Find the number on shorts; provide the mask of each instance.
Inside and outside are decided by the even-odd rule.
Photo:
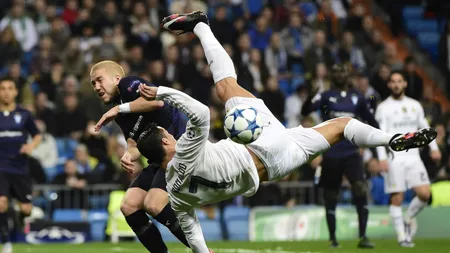
[[[420,179],[422,182],[426,181],[426,173],[424,172],[420,172]]]
[[[225,189],[231,186],[231,183],[225,182],[220,183],[214,182],[198,176],[193,176],[190,179],[189,193],[197,193],[198,187],[198,185],[202,185],[209,188],[214,189]]]

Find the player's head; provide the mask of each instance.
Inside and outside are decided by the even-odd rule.
[[[349,67],[344,64],[337,64],[332,67],[331,76],[333,85],[337,87],[338,88],[342,88],[346,87],[349,83],[349,76],[350,74]]]
[[[14,81],[10,79],[3,79],[1,80],[0,81],[0,103],[4,105],[8,105],[14,103],[16,98],[18,94],[18,89],[17,91],[16,85]]]
[[[117,63],[113,61],[102,61],[95,64],[91,69],[90,73],[90,77],[91,83],[94,89],[106,105],[114,101],[114,99],[119,93],[117,86],[119,82],[125,75],[123,68]]]
[[[158,126],[154,123],[150,123],[145,129],[145,130],[139,137],[137,144],[137,146],[142,155],[147,158],[149,163],[160,164],[166,159],[171,159],[175,151],[176,139],[169,133],[163,128]]]
[[[391,93],[394,98],[398,98],[404,95],[407,84],[406,80],[402,72],[398,71],[393,71],[390,75],[390,76],[388,80],[388,86],[391,91]]]

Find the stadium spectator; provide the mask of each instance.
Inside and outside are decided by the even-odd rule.
[[[284,76],[287,74],[288,68],[288,55],[284,46],[281,40],[280,34],[276,32],[272,34],[270,45],[265,49],[264,59],[265,57],[265,63],[269,70],[270,76],[275,76],[279,75]]]
[[[234,58],[233,56],[235,67],[238,68],[248,64],[250,60],[250,57],[251,43],[249,35],[246,33],[244,33],[240,35],[240,36],[237,43],[237,47],[234,53],[235,53]]]
[[[63,59],[62,62],[64,69],[68,75],[75,75],[76,77],[80,77],[84,75],[85,73],[86,66],[84,62],[83,57],[80,51],[80,47],[79,40],[76,38],[71,38],[68,43],[67,48],[64,53]]]
[[[423,79],[417,74],[416,69],[416,63],[413,57],[410,56],[405,59],[405,64],[404,73],[406,80],[407,84],[406,91],[406,95],[419,101],[423,99]]]
[[[306,50],[304,58],[304,62],[307,72],[313,72],[317,64],[321,62],[325,63],[326,66],[329,70],[334,63],[334,60],[330,49],[326,43],[326,36],[325,32],[321,30],[318,30],[315,32],[313,44]]]
[[[383,54],[379,55],[378,58],[378,62],[384,62],[388,63],[391,67],[392,71],[397,71],[402,70],[403,66],[403,63],[397,59],[397,51],[396,44],[392,42],[389,42],[385,44],[385,45]]]
[[[104,161],[108,159],[107,140],[103,134],[100,134],[94,131],[95,127],[95,121],[89,120],[86,126],[86,128],[79,142],[83,144],[87,147],[89,147],[89,152],[92,156],[100,161]]]
[[[25,8],[24,3],[20,1],[16,1],[13,5],[11,12],[0,21],[0,31],[3,31],[6,27],[11,26],[14,33],[16,39],[20,44],[24,53],[30,53],[33,48],[38,44],[38,34],[36,28],[35,22],[29,17],[25,14],[24,9]]]
[[[320,30],[325,32],[325,34],[324,38],[328,40],[325,41],[331,44],[338,38],[340,31],[340,27],[339,21],[335,14],[333,12],[330,5],[330,0],[326,0],[322,2],[320,10],[317,15],[317,17],[313,24],[313,26],[316,30]]]
[[[241,65],[238,69],[238,81],[241,85],[243,87],[247,89],[251,92],[257,94],[261,93],[264,89],[268,79],[269,75],[269,71],[266,65],[262,60],[260,51],[254,47],[250,52],[250,57],[248,65]]]
[[[104,60],[110,60],[117,61],[121,59],[121,53],[114,43],[113,38],[113,31],[111,28],[107,28],[102,31],[102,43],[100,47],[96,47],[93,51],[93,61],[96,62]]]
[[[57,55],[62,55],[62,54],[66,48],[66,47],[71,35],[71,32],[69,27],[61,18],[57,17],[51,21],[51,30],[49,34],[50,37],[53,43],[53,47],[52,49],[54,54]]]
[[[23,52],[21,47],[17,40],[15,38],[12,28],[8,25],[0,34],[0,55],[3,55],[0,59],[0,68],[5,68],[9,62],[16,61],[20,61],[22,57]]]
[[[302,117],[301,113],[301,109],[303,104],[307,98],[308,94],[306,86],[299,86],[294,93],[289,96],[285,101],[285,112],[284,117],[286,120],[286,127],[289,128],[296,127],[300,125],[300,121]]]
[[[374,30],[372,36],[371,35],[372,43],[370,44],[366,44],[362,45],[363,52],[368,65],[371,69],[369,71],[370,74],[372,74],[374,69],[373,68],[376,64],[377,63],[378,55],[382,54],[384,50],[384,42],[380,31],[376,30]]]
[[[271,111],[274,115],[280,122],[284,122],[285,106],[285,96],[280,90],[278,84],[277,78],[273,76],[272,76],[267,79],[267,83],[266,87],[262,93],[260,94],[260,98],[264,101],[267,106]]]
[[[391,68],[389,64],[385,62],[381,62],[376,72],[372,77],[370,81],[370,83],[375,90],[380,94],[381,100],[383,100],[390,96],[390,91],[387,86],[388,80],[391,72]]]
[[[56,118],[58,122],[57,127],[56,136],[61,137],[70,137],[78,140],[81,136],[84,130],[87,123],[86,117],[83,111],[79,105],[79,100],[77,96],[73,94],[69,94],[64,96],[63,101],[63,106],[61,110],[57,114]]]
[[[302,20],[299,14],[292,13],[289,19],[289,26],[283,29],[281,32],[282,41],[288,53],[289,57],[290,64],[297,63],[302,63],[302,59],[305,53],[305,50],[310,47],[313,41],[313,33],[312,29],[303,24]]]
[[[449,87],[450,79],[450,20],[448,20],[445,25],[445,32],[440,38],[440,40],[438,48],[439,52],[438,54],[438,58],[440,69],[445,73],[447,80],[447,87]]]
[[[115,24],[118,24],[123,23],[123,16],[119,13],[117,11],[116,1],[108,0],[103,5],[103,15],[101,15],[95,23],[94,25],[94,29],[97,34],[101,34],[103,30],[108,28],[112,30],[114,28]]]
[[[34,5],[33,20],[35,21],[38,34],[41,35],[48,34],[50,31],[50,22],[49,11],[47,10],[51,10],[51,7],[47,5],[46,0],[36,0],[35,2],[34,0]]]
[[[12,62],[10,62],[8,66],[8,70],[4,78],[9,79],[14,81],[18,91],[19,92],[17,98],[16,96],[16,101],[19,102],[23,102],[25,99],[23,95],[24,95],[24,88],[26,85],[26,81],[27,81],[22,69],[20,62],[16,61]]]
[[[166,86],[169,87],[170,85],[169,81],[166,78],[164,66],[164,62],[161,60],[154,60],[156,61],[152,61],[149,65],[149,69],[148,73],[150,73],[150,78],[149,80],[154,83],[162,86]]]
[[[350,30],[352,32],[359,32],[363,30],[363,22],[365,11],[364,6],[360,3],[356,3],[351,7],[350,12],[350,14],[347,19],[346,22],[346,29]]]
[[[183,66],[180,65],[179,60],[179,52],[178,48],[174,45],[170,45],[166,50],[164,60],[165,58],[165,69],[166,71],[165,76],[168,81],[171,85],[170,84],[171,87],[175,86],[175,83],[180,81],[180,73],[182,70]]]
[[[215,36],[221,44],[230,44],[233,42],[233,38],[234,32],[233,25],[227,18],[227,9],[225,5],[220,5],[216,8],[214,18],[213,17],[210,21],[210,25],[213,32],[214,31]]]
[[[255,27],[248,30],[248,33],[250,37],[252,48],[255,48],[259,50],[263,50],[269,45],[270,39],[271,36],[273,32],[269,25],[268,21],[265,17],[261,16],[256,19]]]
[[[76,0],[67,0],[62,14],[61,15],[62,19],[68,24],[71,25],[76,21],[78,14],[78,1]]]
[[[338,50],[338,59],[343,63],[350,63],[356,71],[364,72],[366,68],[366,62],[362,51],[359,47],[354,44],[354,35],[349,31],[345,31],[342,36],[342,40],[340,46]]]
[[[362,29],[355,31],[353,31],[355,35],[355,43],[359,46],[361,47],[365,45],[369,45],[371,48],[373,45],[373,39],[372,39],[375,28],[374,24],[373,17],[368,15],[368,16],[363,17],[362,24]]]
[[[46,132],[47,132],[53,135],[56,133],[56,125],[54,108],[54,104],[53,104],[49,102],[47,94],[44,92],[38,92],[35,97],[35,104],[34,102],[35,110],[35,114],[36,118],[42,121],[45,125]]]
[[[40,40],[39,41],[39,46],[34,50],[33,55],[30,66],[31,73],[35,75],[44,74],[46,74],[50,72],[51,68],[51,64],[52,60],[56,57],[53,50],[53,43],[52,39],[48,36],[41,36]]]
[[[55,138],[51,134],[46,131],[46,126],[44,122],[40,120],[36,120],[36,125],[39,131],[42,136],[42,139],[39,145],[33,151],[31,156],[38,160],[41,166],[45,169],[53,168],[57,165],[58,161],[58,151]]]
[[[371,113],[374,113],[377,105],[381,100],[380,96],[376,90],[369,84],[369,80],[368,77],[362,74],[360,74],[356,76],[357,80],[357,84],[355,87],[364,96],[367,102],[370,109]]]
[[[57,185],[63,185],[69,187],[70,190],[63,190],[57,191],[57,199],[53,202],[54,208],[71,208],[86,209],[88,206],[88,200],[86,192],[82,189],[87,186],[87,181],[84,175],[80,174],[78,171],[78,165],[76,161],[72,159],[70,159],[65,162],[64,167],[64,172],[58,175],[52,180],[52,184]]]
[[[319,92],[323,92],[329,90],[331,86],[331,81],[329,77],[328,72],[327,66],[323,63],[317,63],[311,79],[309,83],[309,85],[310,89],[315,90]]]
[[[442,118],[442,109],[440,104],[433,99],[435,98],[433,88],[430,86],[425,86],[423,92],[423,99],[420,101],[422,105],[427,119],[430,124],[434,124]]]

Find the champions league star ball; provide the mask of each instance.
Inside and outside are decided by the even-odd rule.
[[[261,118],[258,113],[255,109],[247,105],[238,105],[228,111],[225,117],[224,126],[224,130],[228,138],[237,143],[242,144],[249,144],[258,139],[262,132],[262,122]]]

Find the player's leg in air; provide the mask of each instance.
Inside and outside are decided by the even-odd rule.
[[[236,97],[255,98],[252,94],[237,84],[236,75],[233,63],[231,59],[225,50],[215,37],[210,28],[208,18],[204,13],[198,11],[187,14],[174,14],[163,19],[162,24],[165,29],[182,33],[192,32],[199,38],[202,45],[215,82],[217,95],[220,100],[225,103],[232,98]],[[437,136],[434,130],[426,129],[410,134],[390,134],[363,123],[356,119],[348,117],[342,117],[329,120],[312,128],[323,137],[324,142],[320,143],[320,140],[314,140],[311,145],[311,156],[324,151],[341,140],[346,139],[350,141],[355,145],[359,147],[366,147],[389,146],[395,151],[400,151],[421,146],[429,142]]]

